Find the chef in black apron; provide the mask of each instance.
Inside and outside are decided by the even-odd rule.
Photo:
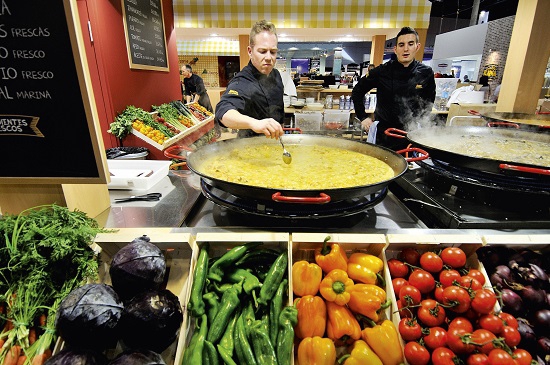
[[[184,65],[181,69],[181,74],[183,77],[182,93],[187,103],[194,102],[199,102],[197,103],[205,108],[210,112],[213,113],[213,108],[202,78],[192,72],[192,67],[189,65]]]

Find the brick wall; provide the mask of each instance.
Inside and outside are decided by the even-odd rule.
[[[481,61],[481,69],[479,75],[487,74],[490,80],[490,84],[496,85],[501,83],[505,65],[507,58],[509,46],[515,18],[515,15],[488,22],[488,29]]]

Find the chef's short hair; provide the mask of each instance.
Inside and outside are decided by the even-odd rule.
[[[397,41],[399,37],[405,35],[410,34],[414,34],[416,39],[416,43],[419,43],[419,36],[417,32],[414,28],[410,27],[403,27],[399,32],[396,37],[396,41]]]
[[[276,29],[274,24],[270,22],[265,20],[261,20],[254,24],[251,29],[249,40],[249,45],[250,47],[254,47],[255,43],[255,36],[262,32],[266,31],[273,34],[277,37]]]
[[[183,66],[185,67],[184,68],[188,71],[192,73],[192,66],[188,64],[187,64]]]

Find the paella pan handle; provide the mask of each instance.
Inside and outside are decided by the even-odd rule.
[[[165,149],[163,153],[167,157],[172,159],[183,160],[181,161],[186,160],[186,157],[179,154],[183,150],[187,151],[192,152],[194,151],[190,148],[182,145],[174,145]]]
[[[509,164],[501,164],[500,163],[499,168],[505,170],[509,170],[522,172],[541,175],[546,175],[550,176],[550,169],[543,169],[530,167],[513,165]]]
[[[400,129],[394,128],[389,128],[384,131],[384,133],[388,136],[398,138],[406,138],[407,132]]]
[[[294,197],[284,196],[279,192],[277,192],[272,195],[272,200],[279,202],[291,203],[310,204],[322,204],[329,203],[331,200],[330,196],[324,193],[320,193],[318,197]]]
[[[397,151],[395,153],[402,154],[410,152],[418,152],[420,155],[417,157],[410,157],[412,158],[407,157],[404,159],[408,162],[421,161],[426,159],[430,157],[428,152],[422,149],[415,147],[408,147],[408,148]]]
[[[513,128],[518,129],[520,128],[519,124],[515,123],[507,122],[501,121],[503,122],[489,122],[487,123],[487,127],[501,127],[499,126]]]
[[[477,116],[482,117],[482,114],[480,112],[473,110],[468,110],[467,112],[472,115],[473,115]]]

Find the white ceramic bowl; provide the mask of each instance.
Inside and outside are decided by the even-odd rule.
[[[329,85],[329,89],[337,89],[338,87],[338,85]]]

